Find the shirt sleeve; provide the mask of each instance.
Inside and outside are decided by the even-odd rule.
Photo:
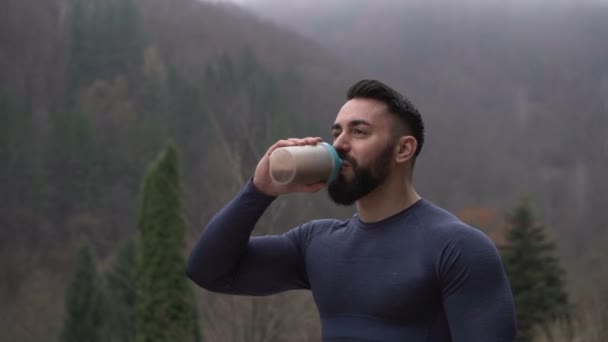
[[[194,282],[201,287],[214,292],[248,295],[269,295],[292,289],[309,288],[303,264],[303,258],[300,246],[301,227],[295,228],[285,234],[259,237],[250,236],[258,220],[275,198],[259,192],[250,181],[230,202],[211,219],[192,250],[186,266],[186,274]]]
[[[516,313],[510,285],[499,254],[492,240],[479,230],[469,227],[463,229],[459,229],[456,237],[445,244],[439,262],[439,275],[442,288],[443,303],[451,333],[454,342],[474,342],[481,341],[510,342],[515,341],[516,333]]]

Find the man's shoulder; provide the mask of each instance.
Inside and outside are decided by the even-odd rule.
[[[485,233],[478,229],[464,222],[455,215],[447,210],[425,199],[424,204],[416,214],[419,224],[422,228],[427,230],[437,237],[443,240],[445,239],[453,241],[474,242],[486,243],[491,241]]]
[[[351,219],[343,220],[328,218],[322,218],[320,219],[314,219],[302,224],[297,228],[309,235],[315,235],[321,232],[328,232],[343,229],[347,227]]]
[[[500,265],[500,254],[495,244],[489,236],[481,230],[470,225],[462,221],[455,215],[433,204],[428,204],[426,210],[426,218],[420,220],[421,227],[428,243],[427,247],[432,259],[436,261],[436,266],[438,270],[447,270],[450,268],[444,265],[452,265],[457,261],[462,265],[480,267],[484,270],[490,270]]]
[[[420,225],[433,229],[467,229],[472,227],[465,223],[452,213],[451,212],[428,200],[422,198],[422,202],[415,214]]]
[[[347,227],[351,219],[343,220],[328,218],[322,218],[320,219],[316,219],[310,220],[299,225],[291,230],[290,233],[295,233],[309,237],[317,234],[323,232],[328,232],[334,230],[338,230]]]

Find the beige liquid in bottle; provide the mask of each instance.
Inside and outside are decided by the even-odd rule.
[[[292,146],[284,147],[276,149],[270,156],[270,176],[277,182],[283,184],[311,184],[321,182],[330,182],[337,176],[338,172],[342,165],[342,161],[333,147],[333,146],[323,142],[316,145]]]

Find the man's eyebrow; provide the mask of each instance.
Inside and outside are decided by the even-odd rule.
[[[361,125],[370,126],[372,125],[368,121],[362,120],[353,120],[348,123],[348,126],[352,127]],[[337,123],[336,123],[334,124],[333,124],[331,129],[334,130],[341,129],[341,125]]]

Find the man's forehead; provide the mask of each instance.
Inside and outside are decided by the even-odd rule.
[[[351,121],[356,120],[363,120],[372,123],[384,119],[387,108],[386,104],[380,101],[371,99],[361,99],[357,98],[348,101],[343,105],[338,114],[335,121],[336,124],[347,124]]]

